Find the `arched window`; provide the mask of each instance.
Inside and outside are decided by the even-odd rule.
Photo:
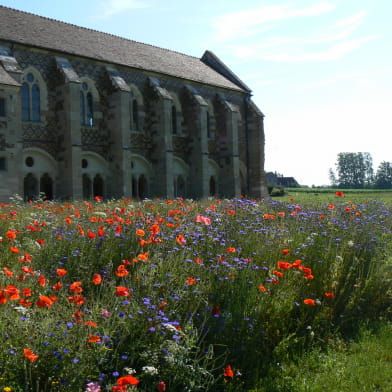
[[[30,71],[23,79],[22,88],[21,95],[22,93],[22,121],[36,122],[40,122],[41,118],[41,98],[40,89],[37,78]]]
[[[171,112],[172,128],[172,132],[174,135],[177,134],[178,130],[177,123],[177,111],[175,106],[173,104]]]
[[[210,115],[208,111],[206,113],[206,120],[207,136],[209,140],[211,137],[211,126]]]
[[[134,130],[138,130],[140,129],[139,122],[139,108],[138,103],[136,99],[133,99],[131,105],[131,129]]]
[[[81,86],[80,95],[80,115],[81,125],[90,127],[94,127],[93,104],[93,97],[89,85],[84,81]]]

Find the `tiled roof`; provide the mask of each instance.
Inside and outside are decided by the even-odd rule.
[[[99,60],[109,63],[122,65],[139,69],[151,71],[201,83],[240,91],[244,90],[203,62],[201,59],[154,46],[141,43],[105,33],[62,22],[2,6],[0,6],[0,40],[10,41],[30,46],[34,46],[55,51]]]
[[[1,64],[0,65],[0,84],[14,86],[20,86],[20,84],[11,77],[5,70]]]

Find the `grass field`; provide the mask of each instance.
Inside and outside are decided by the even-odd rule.
[[[289,190],[289,195],[267,201],[245,200],[147,200],[140,202],[129,200],[61,203],[40,201],[24,204],[18,198],[0,205],[0,247],[2,254],[0,282],[0,388],[9,392],[81,391],[86,392],[113,391],[221,391],[296,392],[320,390],[335,377],[332,368],[340,369],[342,392],[358,381],[361,390],[386,391],[391,381],[386,366],[391,357],[386,354],[391,300],[392,205],[389,193],[313,194]],[[360,370],[365,365],[374,377],[354,377],[356,362]],[[386,327],[374,338],[366,333],[367,329],[381,323]],[[378,384],[374,382],[378,374],[385,374]]]

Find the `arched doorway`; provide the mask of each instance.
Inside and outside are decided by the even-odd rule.
[[[93,195],[94,197],[97,196],[103,197],[104,195],[104,182],[102,177],[100,174],[96,174],[93,181]]]
[[[24,181],[24,200],[27,201],[36,199],[39,195],[39,186],[37,178],[31,173],[29,173],[25,176]]]
[[[52,200],[53,198],[53,181],[51,177],[50,177],[48,173],[46,173],[41,177],[40,182],[40,193],[44,193],[45,196],[43,197],[47,200]]]
[[[92,195],[92,190],[91,192],[92,185],[90,177],[86,174],[83,174],[82,178],[83,184],[83,198],[86,199],[90,199]]]
[[[186,189],[185,182],[183,176],[180,175],[176,178],[175,183],[175,189],[174,187],[175,193],[175,197],[185,197],[186,195]]]
[[[147,197],[148,192],[147,185],[147,180],[143,173],[142,175],[140,175],[138,182],[138,195],[140,199],[143,199]]]
[[[138,182],[136,177],[134,176],[132,176],[132,198],[137,199],[138,197]]]

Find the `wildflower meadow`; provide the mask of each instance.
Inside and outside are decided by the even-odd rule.
[[[337,336],[353,338],[362,325],[385,319],[390,315],[392,202],[380,200],[350,200],[340,191],[325,198],[302,203],[294,197],[260,201],[243,198],[232,200],[135,200],[62,202],[42,201],[23,203],[18,197],[0,205],[0,247],[1,251],[0,298],[0,390],[10,392],[80,391],[85,392],[114,391],[170,392],[227,391],[262,391],[264,379],[272,374],[279,378],[279,364],[288,358],[294,360],[308,349],[325,346]]]

